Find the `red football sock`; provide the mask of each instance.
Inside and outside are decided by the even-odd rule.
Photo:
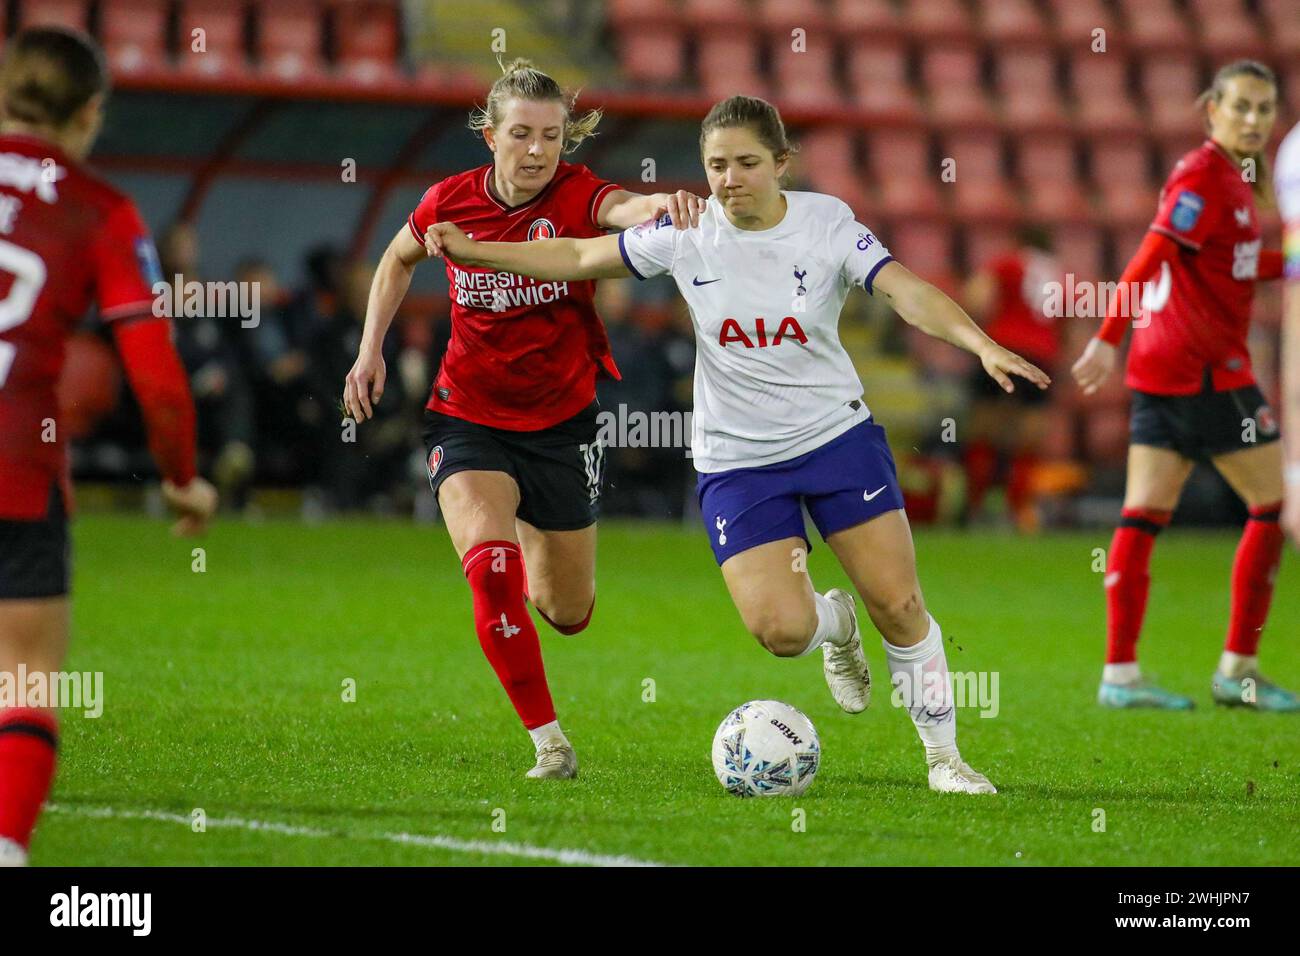
[[[1136,648],[1145,612],[1150,583],[1149,564],[1156,536],[1169,522],[1172,512],[1152,509],[1125,508],[1112,540],[1105,579],[1107,607],[1107,663],[1128,663],[1136,661]]]
[[[524,602],[523,567],[518,545],[508,540],[483,542],[468,551],[463,560],[463,568],[472,591],[476,632],[483,650],[526,728],[531,730],[554,720],[556,715],[546,680],[538,635]]]
[[[1277,523],[1281,504],[1251,508],[1235,557],[1231,582],[1231,614],[1225,650],[1250,657],[1256,654],[1273,595],[1275,577],[1279,566],[1285,536]]]
[[[969,517],[978,514],[989,489],[996,479],[998,467],[998,453],[989,441],[978,440],[969,444],[963,455],[963,463],[966,474],[967,488],[967,499],[966,510]]]
[[[8,708],[0,711],[0,836],[14,841],[27,848],[43,803],[48,793],[55,771],[58,730],[57,719],[51,712],[32,708]]]
[[[1032,480],[1038,460],[1036,455],[1026,453],[1016,455],[1011,462],[1007,489],[1008,503],[1013,514],[1019,513],[1021,509],[1032,502],[1033,498]]]

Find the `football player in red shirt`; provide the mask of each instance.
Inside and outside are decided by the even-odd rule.
[[[574,634],[588,626],[594,605],[596,524],[603,472],[603,448],[598,436],[595,384],[598,374],[619,377],[603,326],[593,307],[594,282],[544,282],[493,270],[463,268],[447,263],[453,332],[424,413],[427,473],[472,592],[476,632],[481,646],[535,744],[537,760],[529,778],[568,778],[577,775],[577,759],[556,718],[535,628],[524,604],[527,599],[559,633]],[[358,422],[368,419],[385,386],[382,340],[408,288],[414,266],[426,257],[425,230],[438,221],[453,221],[480,240],[521,241],[559,236],[592,237],[670,212],[681,229],[696,222],[704,201],[687,193],[636,195],[559,158],[594,132],[600,111],[573,116],[573,98],[525,59],[508,63],[472,122],[493,154],[493,162],[443,180],[432,186],[390,244],[375,272],[358,359],[345,380],[345,408]]]
[[[1215,702],[1278,711],[1300,711],[1300,698],[1259,676],[1257,650],[1270,605],[1283,542],[1278,520],[1283,498],[1282,458],[1277,419],[1255,383],[1246,341],[1255,282],[1281,276],[1282,252],[1263,249],[1255,196],[1268,197],[1263,152],[1276,117],[1277,85],[1270,69],[1252,61],[1239,61],[1222,68],[1203,98],[1210,138],[1180,160],[1162,190],[1157,214],[1142,245],[1121,278],[1121,287],[1153,279],[1129,352],[1126,381],[1132,395],[1127,483],[1121,522],[1112,541],[1105,580],[1108,614],[1108,647],[1099,700],[1103,706],[1190,709],[1194,701],[1141,680],[1135,653],[1149,590],[1149,562],[1156,535],[1167,525],[1196,460],[1210,461],[1249,508],[1249,518],[1236,553],[1231,582],[1231,613],[1225,649],[1211,684]],[[1102,327],[1072,369],[1085,394],[1095,393],[1115,366],[1127,316],[1120,316],[1117,297]]]
[[[1046,433],[1047,392],[1037,389],[1018,389],[1009,395],[978,366],[969,379],[971,399],[969,438],[962,456],[967,479],[966,504],[961,518],[968,523],[979,516],[985,496],[1001,472],[1006,475],[1007,504],[1012,518],[1019,531],[1037,531],[1039,520],[1031,483]],[[1025,357],[1050,374],[1059,361],[1060,338],[1055,319],[1046,314],[1044,306],[1048,283],[1060,280],[1062,271],[1052,253],[1050,236],[1040,227],[1027,227],[1019,237],[1019,247],[992,258],[968,283],[965,292],[966,308],[997,344]]]
[[[84,35],[53,28],[25,30],[10,41],[0,73],[0,291],[0,582],[0,671],[13,679],[19,672],[53,674],[61,667],[69,635],[69,540],[67,518],[71,510],[67,462],[55,389],[63,363],[66,338],[94,299],[110,328],[148,427],[150,447],[164,477],[164,497],[181,516],[175,530],[186,535],[203,531],[217,504],[214,488],[195,474],[194,411],[184,370],[171,343],[169,320],[154,317],[152,284],[159,276],[153,244],[131,200],[80,165],[101,125],[108,74],[101,51]],[[58,727],[51,701],[21,701],[0,710],[0,865],[24,864],[31,834],[54,774]]]

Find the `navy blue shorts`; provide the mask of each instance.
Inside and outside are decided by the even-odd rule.
[[[823,539],[832,534],[904,506],[896,469],[883,427],[868,419],[817,449],[790,460],[765,466],[698,475],[697,487],[702,515],[718,565],[739,553],[762,544],[798,536],[809,544],[801,505],[807,509]]]

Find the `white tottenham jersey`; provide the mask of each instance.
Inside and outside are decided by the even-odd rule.
[[[772,464],[795,458],[825,444],[868,417],[859,377],[837,333],[840,313],[851,286],[862,286],[870,292],[877,271],[892,258],[881,241],[855,219],[849,205],[829,195],[785,190],[787,213],[775,227],[756,231],[738,229],[727,218],[715,198],[709,198],[698,228],[677,231],[666,216],[620,234],[620,248],[627,267],[640,279],[670,272],[690,309],[697,341],[692,447],[696,470],[707,473]]]
[[[1283,243],[1285,262],[1285,274],[1288,279],[1300,280],[1300,124],[1296,124],[1284,139],[1278,151],[1274,173],[1275,186],[1280,213],[1283,220],[1285,231]]]

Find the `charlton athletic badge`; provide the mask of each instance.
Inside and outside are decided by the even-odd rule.
[[[556,237],[556,230],[552,223],[546,218],[541,218],[534,221],[530,226],[528,230],[527,237],[528,241],[539,239],[548,239]]]
[[[444,456],[443,448],[437,445],[430,453],[428,459],[427,464],[430,482],[435,478]]]

